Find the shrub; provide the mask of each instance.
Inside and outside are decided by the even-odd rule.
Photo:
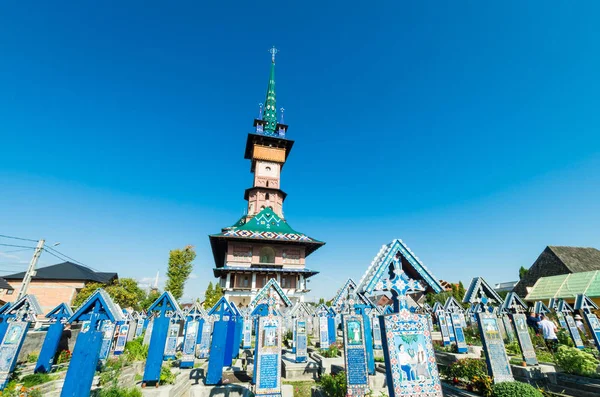
[[[330,345],[328,349],[320,349],[320,353],[323,357],[328,358],[333,358],[337,357],[339,352],[339,348],[337,344],[336,345],[335,343]]]
[[[30,363],[36,363],[38,359],[39,355],[39,353],[37,352],[32,352],[27,355],[27,362]]]
[[[131,361],[143,361],[147,358],[148,350],[148,346],[143,345],[143,340],[142,336],[132,340],[126,343],[125,348],[123,354],[128,356]]]
[[[571,347],[575,346],[573,341],[568,331],[564,329],[560,328],[557,333],[557,337],[559,344]],[[585,341],[585,338],[581,339]]]
[[[487,366],[484,360],[471,358],[467,358],[458,360],[447,366],[444,372],[447,377],[452,378],[464,379],[465,380],[470,381],[476,376],[480,377],[487,376]]]
[[[97,397],[142,397],[142,392],[138,389],[134,387],[129,389],[118,387],[114,385],[105,389],[101,389]]]
[[[469,345],[480,346],[482,345],[482,343],[479,331],[477,327],[478,326],[468,326],[464,328],[463,329],[464,334],[465,338],[465,342]]]
[[[291,330],[289,330],[285,333],[284,338],[286,340],[292,340],[293,338],[293,331]]]
[[[346,377],[345,372],[338,372],[335,376],[328,374],[324,374],[319,381],[321,390],[322,390],[326,397],[345,397],[347,392]]]
[[[492,386],[492,397],[513,397],[517,396],[522,397],[543,397],[543,394],[538,390],[529,384],[516,381],[511,382],[504,382],[498,383]]]
[[[486,374],[482,376],[474,376],[471,380],[473,387],[481,393],[485,397],[490,397],[492,394],[492,378]]]
[[[159,384],[163,385],[168,384],[174,384],[176,378],[176,374],[175,374],[171,371],[171,367],[167,365],[163,365],[161,368]]]
[[[61,364],[69,362],[71,358],[71,352],[68,350],[63,350],[65,351],[61,351],[57,360],[57,364]]]
[[[34,386],[42,384],[50,381],[54,379],[52,376],[44,373],[35,373],[37,374],[33,374],[27,375],[22,378],[20,383],[22,383],[24,387],[28,388]]]
[[[560,345],[555,356],[557,364],[566,372],[572,374],[583,376],[590,376],[596,374],[596,369],[599,363],[599,361],[592,355],[576,348]]]
[[[519,345],[517,341],[512,341],[514,342],[507,343],[505,346],[506,353],[511,356],[521,356],[521,350]]]

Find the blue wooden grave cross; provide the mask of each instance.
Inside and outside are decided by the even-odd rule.
[[[377,282],[375,289],[392,292],[393,312],[379,317],[382,334],[382,344],[386,366],[386,374],[389,396],[434,397],[442,397],[442,392],[429,328],[428,315],[416,313],[416,307],[409,307],[408,300],[408,294],[425,290],[420,281],[409,278],[402,268],[397,256],[394,260],[389,263],[388,273],[389,277]],[[413,386],[418,383],[418,388]]]
[[[154,316],[149,348],[142,380],[142,387],[145,387],[149,382],[158,385],[164,354],[170,324],[173,317],[180,313],[180,309],[176,300],[170,292],[166,291],[148,308],[148,313],[153,313]]]
[[[202,318],[202,314],[197,303],[185,314],[186,323],[185,321],[185,334],[182,351],[183,355],[180,364],[180,368],[193,368],[194,364],[196,348],[199,333],[201,333],[200,321]]]
[[[472,279],[463,299],[463,303],[469,303],[473,305],[473,311],[477,312],[477,322],[486,356],[488,375],[493,378],[493,382],[497,383],[505,381],[514,381],[508,357],[506,353],[501,328],[503,323],[496,317],[496,309],[491,303],[503,304],[503,300],[493,288],[481,277],[476,277]]]
[[[233,319],[234,323],[233,328],[234,326],[234,333],[232,347],[231,358],[232,356],[232,361],[238,357],[241,343],[243,328],[243,318],[242,314],[237,307],[233,301],[231,304],[231,306],[234,313]]]
[[[205,385],[216,385],[221,383],[223,367],[226,359],[226,346],[228,339],[228,334],[230,319],[233,315],[233,311],[227,300],[222,296],[217,303],[212,307],[208,313],[209,316],[215,316],[216,318],[213,324],[213,332],[210,347],[210,356],[209,356],[207,373],[205,380]],[[229,355],[231,359],[231,352]]]
[[[585,295],[583,294],[578,294],[574,305],[574,309],[583,312],[583,316],[592,335],[591,335],[593,339],[598,350],[600,350],[600,322],[593,310],[598,310],[598,307],[595,302]]]
[[[584,345],[577,326],[572,316],[573,309],[567,302],[562,299],[559,299],[557,305],[557,314],[561,313],[567,325],[570,335],[574,342],[575,346],[579,349],[583,349]]]
[[[375,375],[374,347],[372,331],[371,320],[368,311],[373,309],[374,307],[371,302],[360,294],[353,291],[354,292],[349,293],[347,299],[351,314],[353,312],[357,315],[362,316],[364,329],[365,329],[365,347],[367,362],[368,374]]]
[[[389,291],[392,293],[393,311],[395,314],[404,309],[414,311],[414,307],[409,309],[407,294],[422,291],[426,290],[425,289],[418,280],[410,279],[401,268],[398,258],[395,258],[389,267],[389,278],[379,281],[374,290],[385,291]]]
[[[516,337],[522,353],[523,359],[527,365],[537,365],[538,362],[534,347],[531,340],[527,323],[527,319],[524,313],[528,307],[526,303],[514,292],[509,292],[506,297],[502,306],[503,311],[507,313],[510,318],[511,322],[507,324],[507,327],[511,327],[511,332],[514,328],[516,332]]]
[[[176,353],[180,328],[180,323],[184,318],[184,314],[180,311],[176,311],[170,318],[168,330],[163,357],[163,361],[172,360],[176,360]]]
[[[8,313],[8,309],[10,308],[11,304],[12,303],[8,302],[6,303],[0,307],[0,340],[3,338],[5,333],[8,326],[7,318],[8,319],[9,318]]]
[[[25,295],[11,306],[7,311],[7,317],[5,321],[8,321],[8,326],[0,345],[1,358],[0,359],[0,390],[3,390],[8,382],[11,374],[15,367],[22,346],[31,323],[37,321],[37,316],[43,314],[35,295]]]
[[[72,309],[64,303],[63,302],[44,316],[50,320],[50,325],[47,331],[34,371],[36,373],[46,373],[50,372],[64,328],[64,324],[73,314]]]
[[[122,309],[123,316],[123,320],[117,322],[114,332],[113,341],[114,339],[113,354],[116,356],[123,354],[128,338],[129,332],[133,319],[130,313],[126,310]]]
[[[467,353],[468,349],[464,334],[463,327],[464,320],[461,320],[462,317],[464,319],[463,309],[458,301],[452,296],[447,298],[446,302],[444,306],[444,310],[448,315],[448,320],[450,327],[450,332],[454,332],[454,341],[456,342],[457,348],[457,353]]]
[[[98,364],[103,335],[99,328],[102,321],[109,321],[114,322],[122,320],[122,312],[103,289],[98,289],[91,295],[69,319],[68,322],[82,321],[85,325],[78,335],[74,350],[66,376],[64,385],[60,397],[76,397],[89,395],[92,383]]]
[[[266,307],[267,311],[266,316],[260,316],[256,324],[255,361],[256,368],[253,372],[253,377],[252,384],[255,385],[255,395],[260,396],[281,396],[281,390],[280,378],[281,372],[281,316],[278,315],[279,297],[275,296],[276,291],[270,290],[268,296],[264,295],[258,301],[257,307],[259,306]],[[267,342],[266,332],[267,322],[273,331],[268,333],[271,337]],[[272,360],[263,361],[263,357],[275,358]]]

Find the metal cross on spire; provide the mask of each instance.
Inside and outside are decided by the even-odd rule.
[[[406,273],[401,269],[397,260],[393,260],[393,264],[390,264],[390,271],[389,269],[390,278],[378,282],[375,289],[381,291],[392,291],[392,298],[394,306],[394,312],[398,312],[401,310],[408,310],[407,298],[407,294],[413,292],[424,291],[425,289],[418,280],[410,279]]]
[[[272,57],[272,63],[275,63],[275,58],[276,54],[280,51],[274,46],[268,51],[271,53]]]

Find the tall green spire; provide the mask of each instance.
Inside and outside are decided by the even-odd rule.
[[[276,99],[275,86],[275,56],[278,51],[274,46],[269,51],[272,55],[272,61],[269,80],[267,91],[265,104],[263,112],[263,119],[266,123],[264,129],[265,132],[275,133],[277,121]]]

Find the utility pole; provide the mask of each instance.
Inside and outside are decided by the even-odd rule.
[[[17,300],[23,297],[27,292],[28,287],[32,277],[36,274],[35,268],[38,260],[44,247],[45,239],[40,239],[37,244],[32,258],[26,273],[23,280],[20,291],[18,295]]]

